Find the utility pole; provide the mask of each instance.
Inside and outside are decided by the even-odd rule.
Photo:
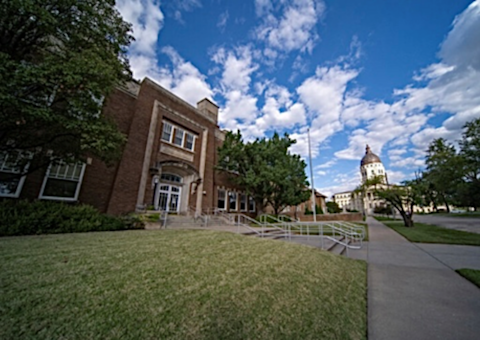
[[[308,134],[308,142],[309,158],[310,168],[312,187],[312,209],[314,218],[314,222],[316,222],[316,199],[314,185],[314,180],[312,162],[311,149],[310,136],[310,132],[309,134],[310,129],[307,130]]]

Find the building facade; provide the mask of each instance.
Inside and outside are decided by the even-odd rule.
[[[92,205],[103,212],[115,215],[123,214],[146,208],[163,210],[179,213],[190,211],[203,212],[218,208],[229,212],[256,213],[255,202],[240,189],[229,181],[226,175],[215,170],[217,159],[217,149],[223,142],[225,135],[218,125],[218,106],[207,98],[202,100],[194,107],[146,77],[141,83],[133,82],[115,90],[106,101],[103,113],[115,120],[120,131],[127,136],[121,159],[113,165],[108,166],[98,159],[88,158],[86,162],[72,165],[60,164],[34,172],[17,180],[2,180],[3,177],[15,172],[14,159],[9,159],[5,156],[0,157],[0,197],[80,202]]]

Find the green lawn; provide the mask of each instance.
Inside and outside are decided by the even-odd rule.
[[[459,269],[455,271],[458,272],[458,273],[473,283],[480,288],[480,270],[469,269],[463,268],[465,269]]]
[[[314,248],[279,241],[265,240],[221,232],[166,230],[162,231],[131,231],[0,238],[0,339],[266,339],[366,339],[366,263],[322,252]]]
[[[412,242],[425,243],[457,244],[462,245],[480,245],[480,234],[466,232],[462,231],[443,228],[435,225],[425,224],[416,222],[413,228],[407,228],[403,226],[403,221],[390,219],[381,217],[374,217]]]

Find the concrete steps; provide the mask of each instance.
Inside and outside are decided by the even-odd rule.
[[[312,246],[326,250],[334,254],[343,255],[346,253],[346,247],[332,240],[324,238],[322,241],[319,237],[313,236],[309,238],[305,237],[296,237],[293,235],[289,239],[285,234],[285,232],[276,228],[250,228],[239,226],[229,225],[227,220],[226,220],[220,216],[208,216],[208,225],[206,228],[200,219],[196,219],[192,216],[178,215],[169,215],[167,219],[166,229],[208,229],[228,231],[243,234],[241,235],[259,237],[266,239],[284,240]],[[338,240],[344,242],[343,237]],[[263,235],[258,234],[263,231]]]

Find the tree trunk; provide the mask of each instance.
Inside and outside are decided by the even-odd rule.
[[[447,213],[450,213],[450,208],[444,195],[442,195],[442,198],[444,203],[446,207]]]
[[[404,226],[409,228],[414,226],[413,220],[412,217],[414,215],[404,211],[400,211],[400,213],[402,217],[404,224]]]

